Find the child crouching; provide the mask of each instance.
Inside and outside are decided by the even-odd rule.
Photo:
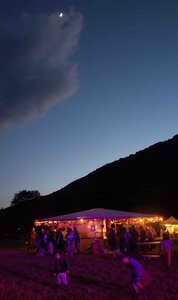
[[[136,259],[132,258],[130,258],[126,253],[123,258],[123,262],[129,266],[131,268],[133,277],[132,281],[132,285],[136,293],[137,295],[141,289],[142,292],[146,286],[150,283],[151,279],[150,275],[148,273],[143,267]]]

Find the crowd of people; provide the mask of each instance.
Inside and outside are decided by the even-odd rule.
[[[137,243],[138,241],[142,242],[147,241],[153,241],[155,240],[156,232],[155,228],[151,226],[140,226],[136,227],[133,225],[128,228],[128,229],[124,226],[121,224],[116,224],[112,223],[109,230],[108,235],[108,245],[110,248],[114,257],[117,250],[118,249],[122,252],[128,253],[137,251]]]
[[[72,256],[75,255],[80,254],[80,236],[79,232],[75,226],[73,229],[69,227],[67,229],[63,228],[58,228],[57,232],[50,228],[45,229],[43,228],[36,229],[33,227],[27,238],[27,248],[29,252],[37,253],[35,254],[38,256],[45,256],[43,255],[48,254],[52,255],[58,251],[68,254],[68,256]]]
[[[68,227],[67,229],[63,228],[58,228],[57,232],[50,228],[46,229],[42,228],[36,229],[33,227],[29,235],[27,243],[28,250],[34,253],[38,256],[43,256],[46,254],[55,255],[54,264],[54,273],[57,285],[59,288],[62,284],[67,287],[68,283],[67,273],[69,272],[68,260],[66,260],[65,254],[69,257],[80,254],[80,234],[76,227],[72,228]],[[145,270],[140,262],[132,256],[137,249],[137,241],[154,241],[156,234],[156,232],[154,228],[150,226],[140,226],[138,227],[132,226],[127,229],[126,227],[119,224],[112,223],[108,231],[107,238],[107,246],[115,258],[116,256],[116,251],[119,249],[120,256],[125,264],[129,265],[133,273],[132,285],[136,294],[143,292],[145,287],[151,280],[150,276]],[[171,249],[173,245],[166,227],[165,227],[160,231],[161,239],[160,246],[161,250],[167,253],[169,268],[171,265]],[[94,239],[91,244],[92,254],[99,254],[101,251],[101,245],[98,241],[98,239]]]
[[[69,256],[80,254],[80,234],[76,227],[73,228],[69,227],[67,228],[58,228],[57,231],[50,228],[32,228],[27,239],[27,244],[28,250],[40,256],[44,256],[46,254],[53,254],[57,251],[61,251]],[[118,250],[122,253],[130,254],[138,251],[138,242],[151,242],[155,241],[156,235],[156,231],[154,227],[150,226],[137,226],[132,225],[127,228],[121,224],[114,224],[113,222],[108,230],[106,238],[102,246],[100,241],[96,238],[92,239],[91,244],[91,249],[96,253],[101,253],[103,249],[107,249],[111,251],[114,258]],[[160,228],[160,239],[163,240],[169,236],[170,237],[169,233],[165,227]]]

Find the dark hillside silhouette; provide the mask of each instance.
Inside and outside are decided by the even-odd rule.
[[[26,226],[31,226],[35,218],[49,217],[82,210],[99,207],[113,209],[146,213],[152,213],[161,214],[166,217],[173,215],[178,218],[178,186],[177,181],[178,159],[178,134],[171,139],[157,143],[143,150],[129,156],[105,165],[97,169],[86,176],[74,181],[63,188],[55,192],[12,207],[8,207],[0,212],[0,220],[1,226],[7,230],[13,230],[22,224]]]

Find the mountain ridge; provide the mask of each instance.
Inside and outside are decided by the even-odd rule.
[[[32,226],[34,219],[48,217],[70,213],[98,207],[128,211],[159,214],[169,217],[171,214],[178,218],[178,206],[177,202],[178,196],[178,192],[176,174],[178,167],[178,134],[170,139],[156,143],[146,148],[128,156],[109,163],[70,183],[61,189],[47,195],[13,206],[3,209],[0,213],[0,222],[3,227],[9,230],[15,227],[23,225],[26,226]]]

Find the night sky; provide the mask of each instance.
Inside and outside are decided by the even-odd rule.
[[[22,190],[37,190],[43,195],[56,191],[73,181],[84,176],[102,166],[146,148],[155,143],[169,139],[178,133],[178,0],[172,0],[63,0],[20,0],[0,0],[0,160],[0,208],[9,206],[14,194]],[[63,18],[58,16],[63,11]]]

